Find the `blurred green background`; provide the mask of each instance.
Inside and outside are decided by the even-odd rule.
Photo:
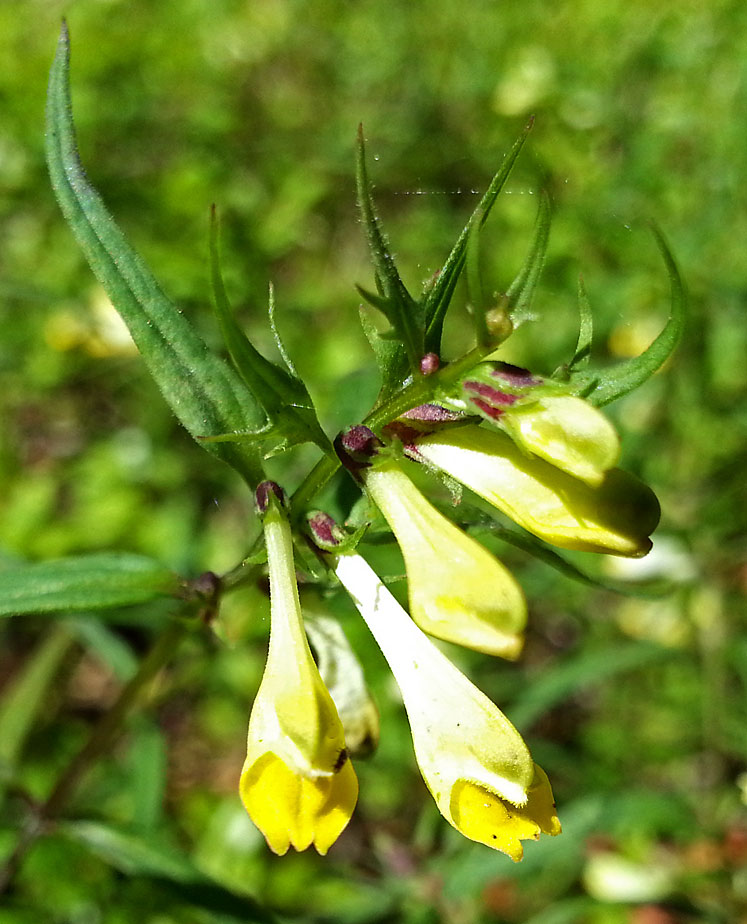
[[[668,280],[645,220],[656,219],[676,255],[691,295],[691,318],[684,341],[664,372],[609,409],[623,437],[623,464],[655,487],[664,511],[653,554],[635,566],[575,555],[584,570],[622,580],[664,576],[675,588],[661,600],[622,596],[577,584],[512,548],[493,546],[519,575],[531,605],[526,655],[515,665],[454,651],[455,658],[516,723],[552,780],[565,834],[528,846],[522,865],[463,839],[439,817],[417,773],[404,717],[385,667],[346,600],[329,601],[363,658],[383,718],[380,750],[358,766],[362,794],[352,824],[329,855],[271,856],[246,818],[236,793],[249,707],[263,667],[268,605],[261,586],[228,597],[216,638],[191,638],[153,696],[153,703],[76,795],[63,824],[35,846],[0,912],[0,924],[246,921],[383,922],[654,924],[747,922],[747,487],[746,146],[747,6],[738,0],[671,2],[572,0],[563,4],[368,0],[76,0],[5,0],[0,6],[0,475],[0,556],[7,563],[120,548],[151,555],[185,574],[230,568],[247,552],[254,532],[249,497],[236,479],[181,432],[119,329],[56,207],[43,164],[43,114],[46,78],[63,14],[71,29],[73,101],[83,162],[121,225],[167,290],[216,348],[219,334],[210,313],[206,259],[209,206],[217,202],[223,218],[224,269],[229,292],[255,342],[273,354],[265,310],[268,280],[275,282],[280,327],[331,434],[365,414],[378,388],[353,286],[372,282],[354,200],[353,155],[356,126],[363,121],[379,210],[405,280],[416,292],[440,264],[478,197],[531,113],[537,122],[485,236],[485,273],[496,292],[510,283],[527,247],[540,186],[551,189],[556,212],[546,268],[530,322],[511,341],[505,357],[549,374],[575,346],[577,279],[581,271],[596,315],[595,361],[601,365],[644,349],[667,319]],[[10,850],[24,815],[24,796],[43,797],[169,613],[166,605],[56,622],[43,617],[8,620],[0,628],[0,856]],[[272,470],[292,490],[314,454],[298,450]],[[450,333],[455,351],[467,341],[468,317],[456,310]],[[186,888],[184,862],[208,876],[209,886]]]

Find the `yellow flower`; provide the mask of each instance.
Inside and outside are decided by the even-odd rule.
[[[343,555],[335,560],[335,573],[353,599],[388,662],[401,691],[411,729],[417,763],[440,812],[462,835],[501,851],[516,861],[523,857],[522,840],[538,839],[541,833],[556,835],[561,830],[554,806],[550,785],[544,772],[534,764],[523,739],[502,712],[456,668],[407,615],[366,562],[359,555]]]
[[[415,447],[419,456],[456,479],[540,538],[564,548],[638,557],[646,554],[652,546],[649,535],[659,522],[659,504],[653,492],[635,477],[618,469],[611,469],[597,486],[591,486],[544,461],[524,454],[505,434],[468,424],[418,439]]]
[[[620,454],[619,438],[612,424],[598,409],[582,398],[572,395],[546,393],[547,381],[533,375],[527,370],[504,363],[487,363],[474,369],[474,378],[463,382],[463,396],[467,406],[476,409],[491,425],[501,427],[524,450],[542,458],[564,471],[594,486],[600,484],[607,471],[616,465]]]
[[[506,410],[499,422],[517,444],[527,451],[542,458],[571,475],[593,486],[600,485],[607,471],[615,466],[620,456],[620,442],[614,427],[600,411],[583,399],[572,395],[546,396],[529,405],[518,405]]]
[[[509,571],[490,553],[433,507],[398,466],[390,460],[384,460],[378,467],[362,469],[361,477],[369,494],[383,513],[396,537],[403,554],[407,573],[411,617],[422,629],[435,637],[488,653],[512,659],[518,657],[523,643],[522,633],[526,623],[526,603],[521,589]]]
[[[282,856],[291,846],[300,851],[312,845],[324,855],[348,823],[356,803],[358,791],[357,777],[348,758],[341,721],[310,652],[303,625],[294,568],[290,525],[273,495],[281,493],[263,483],[258,490],[258,505],[263,513],[271,596],[271,632],[266,666],[249,722],[247,754],[240,780],[240,794],[248,814],[264,835],[271,849]]]

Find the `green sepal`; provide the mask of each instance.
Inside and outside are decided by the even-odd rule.
[[[271,286],[268,312],[274,335],[287,369],[269,361],[259,353],[237,323],[229,303],[221,273],[218,248],[218,222],[214,206],[211,212],[210,250],[211,283],[216,314],[226,346],[236,369],[265,415],[264,426],[211,436],[206,442],[233,442],[266,443],[272,439],[274,445],[262,449],[263,458],[277,454],[295,445],[307,442],[314,442],[324,450],[329,450],[329,442],[318,421],[312,400],[303,382],[295,373],[274,324],[274,294]]]
[[[419,364],[424,352],[424,317],[422,305],[410,295],[400,277],[393,257],[381,232],[378,219],[375,213],[370,184],[365,163],[365,148],[362,126],[359,126],[357,144],[356,175],[357,197],[381,296],[370,302],[383,313],[391,325],[394,336],[401,342],[410,370],[414,372],[419,369]],[[370,301],[368,294],[362,293],[366,299]]]
[[[147,266],[127,241],[98,194],[88,180],[80,162],[72,114],[69,80],[69,36],[64,21],[50,74],[46,115],[46,148],[48,168],[57,201],[90,266],[124,320],[150,372],[176,416],[195,439],[233,430],[249,430],[262,426],[262,411],[230,366],[209,350],[185,317],[164,294]],[[251,485],[263,478],[261,461],[254,447],[203,443],[204,447],[239,471]]]
[[[481,226],[485,223],[496,200],[507,180],[530,131],[534,120],[530,120],[522,133],[505,157],[500,169],[493,178],[488,188],[475,209],[469,221],[461,233],[425,298],[423,305],[425,321],[425,352],[441,353],[441,340],[444,320],[456,286],[465,264],[467,246],[470,230],[474,224]]]
[[[182,581],[172,572],[156,561],[143,556],[126,553],[102,553],[29,564],[0,571],[0,616],[40,613],[62,615],[73,611],[118,607],[143,603],[158,597],[178,595],[182,587]]]
[[[667,269],[670,282],[670,316],[662,331],[644,352],[603,372],[597,372],[593,378],[585,371],[570,375],[577,393],[583,394],[592,404],[601,407],[627,394],[647,381],[664,363],[674,351],[682,334],[686,321],[686,292],[680,273],[662,232],[652,223],[650,227]]]

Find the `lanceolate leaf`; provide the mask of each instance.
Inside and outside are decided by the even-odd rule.
[[[103,553],[31,564],[0,571],[0,616],[34,613],[55,613],[123,606],[146,602],[156,597],[177,593],[181,584],[177,576],[152,559],[137,555],[121,553]]]
[[[392,255],[381,232],[374,208],[365,161],[365,150],[362,127],[359,125],[356,178],[358,201],[382,297],[371,302],[383,312],[389,321],[396,336],[401,340],[411,369],[416,370],[423,355],[423,317],[421,305],[412,298],[401,280]]]
[[[532,243],[530,250],[522,267],[506,293],[509,304],[509,309],[515,322],[525,319],[544,264],[549,238],[551,215],[551,203],[548,195],[544,190],[540,196],[537,215]]]
[[[656,226],[652,225],[651,229],[666,265],[670,281],[670,316],[663,330],[643,354],[626,361],[598,375],[598,385],[587,395],[587,400],[598,406],[603,406],[623,396],[641,385],[658,370],[673,352],[682,334],[686,319],[686,295],[684,285],[671,252],[662,234]],[[585,372],[578,378],[582,384]]]
[[[218,249],[218,229],[216,215],[213,208],[211,224],[210,247],[211,278],[216,312],[226,345],[236,368],[264,413],[264,422],[260,428],[247,432],[221,434],[220,439],[209,442],[253,440],[277,440],[279,448],[283,449],[295,444],[312,441],[327,450],[329,443],[318,422],[311,398],[303,382],[290,372],[268,360],[258,352],[236,321],[226,293],[220,269]],[[266,447],[263,454],[269,455]]]
[[[127,241],[86,176],[79,159],[72,116],[69,83],[69,42],[67,27],[63,24],[55,59],[51,69],[47,102],[47,161],[54,191],[64,215],[96,276],[122,316],[149,369],[165,398],[180,421],[195,438],[238,430],[251,430],[262,426],[263,416],[251,394],[227,363],[209,351],[187,320],[164,294],[148,268]],[[234,467],[253,485],[263,478],[258,452],[249,444],[203,443],[204,447]]]
[[[593,315],[582,276],[579,276],[578,292],[580,321],[578,342],[572,359],[569,365],[571,369],[579,369],[588,366],[593,338]]]
[[[440,355],[441,338],[444,319],[459,277],[464,267],[467,243],[471,227],[476,220],[481,226],[486,221],[495,202],[510,174],[531,128],[534,121],[530,121],[505,158],[502,164],[460,235],[428,294],[424,304],[425,321],[426,325],[425,346],[426,352],[432,351]]]

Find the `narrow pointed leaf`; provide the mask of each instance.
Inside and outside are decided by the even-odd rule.
[[[466,257],[466,271],[469,300],[473,310],[473,318],[478,344],[482,346],[489,346],[490,340],[485,315],[485,304],[479,257],[479,239],[481,224],[478,220],[473,219],[467,238]]]
[[[177,576],[154,560],[139,555],[120,553],[102,553],[31,564],[0,571],[0,616],[39,613],[63,614],[71,611],[124,606],[146,602],[154,598],[179,593],[180,582]]]
[[[299,378],[262,356],[238,325],[228,300],[220,269],[218,249],[218,228],[216,214],[213,208],[211,219],[210,250],[211,281],[216,312],[226,346],[237,370],[265,414],[265,423],[261,428],[233,432],[214,436],[205,442],[245,442],[249,444],[256,440],[266,440],[280,434],[283,438],[283,443],[273,447],[272,454],[283,451],[292,445],[312,441],[326,449],[329,443],[317,420],[312,401],[304,384]]]
[[[589,362],[593,337],[593,316],[582,276],[579,276],[578,296],[580,321],[578,342],[572,359],[569,365],[571,369],[581,369],[587,366]]]
[[[249,429],[262,425],[261,410],[239,378],[225,362],[210,351],[184,316],[163,293],[149,269],[127,241],[84,172],[79,159],[72,116],[69,81],[69,37],[64,23],[51,70],[47,101],[47,161],[53,188],[62,212],[95,275],[124,319],[153,378],[178,419],[195,438],[236,429]],[[263,477],[259,458],[251,446],[202,444],[210,451],[235,468],[253,485]]]
[[[423,314],[421,306],[410,295],[400,277],[393,257],[382,235],[375,212],[365,161],[365,149],[362,126],[358,128],[357,163],[356,178],[358,202],[369,245],[372,259],[384,300],[375,304],[385,315],[402,341],[410,367],[413,371],[417,369],[424,352]]]
[[[66,626],[58,625],[41,639],[34,651],[30,654],[18,673],[5,685],[0,706],[0,803],[2,799],[2,780],[7,770],[12,770],[22,751],[24,743],[39,714],[44,712],[46,697],[63,660],[73,643],[73,637]]]
[[[479,221],[480,225],[484,224],[510,174],[532,126],[534,120],[530,120],[523,132],[506,155],[502,164],[460,235],[437,277],[425,300],[424,309],[426,327],[425,348],[426,352],[434,352],[440,355],[441,339],[444,319],[459,277],[464,267],[469,231],[473,221]]]
[[[603,406],[623,396],[641,385],[657,371],[669,357],[677,346],[686,322],[686,294],[683,282],[674,259],[663,235],[655,225],[650,226],[666,266],[670,281],[670,316],[662,331],[648,348],[641,354],[622,363],[599,375],[598,385],[588,395],[588,401],[598,406]]]
[[[506,293],[511,313],[516,323],[527,318],[530,304],[543,269],[549,238],[551,218],[551,202],[547,193],[542,191],[539,201],[533,239],[528,255],[522,267]]]

